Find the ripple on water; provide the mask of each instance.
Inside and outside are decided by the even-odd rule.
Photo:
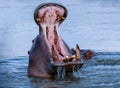
[[[119,60],[119,58],[115,59],[113,55],[113,59],[110,55],[111,58],[107,58],[104,56],[97,56],[92,59],[93,60],[87,61],[86,61],[82,68],[79,71],[79,73],[74,73],[74,77],[66,78],[58,80],[52,79],[36,79],[32,78],[32,79],[27,77],[27,70],[28,62],[28,58],[18,57],[20,58],[4,59],[0,59],[0,70],[1,68],[0,75],[0,87],[9,88],[9,87],[14,88],[49,88],[72,88],[72,87],[76,88],[80,87],[85,88],[103,88],[101,87],[108,88],[116,88],[120,86],[120,70],[120,66],[119,64],[115,64],[115,62]],[[113,62],[108,64],[108,62],[106,62],[110,60],[113,60]],[[104,63],[101,63],[100,60],[104,60]]]

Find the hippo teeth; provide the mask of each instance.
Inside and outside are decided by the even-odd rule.
[[[77,61],[80,61],[81,57],[80,49],[78,44],[76,44],[76,57],[75,57]]]
[[[49,50],[54,62],[65,62],[72,61],[75,57],[76,56],[71,56],[71,55],[68,50],[62,39],[59,34],[57,28],[58,30],[58,27],[63,20],[65,19],[67,11],[66,10],[64,7],[51,4],[49,5],[47,5],[43,7],[37,9],[37,11],[35,13],[35,20],[37,24],[38,24],[41,29],[40,31],[42,36],[42,38],[44,38],[48,46]]]
[[[78,44],[76,44],[76,55],[68,56],[66,56],[63,60],[63,62],[67,63],[65,62],[77,61],[81,61],[81,57],[80,48]]]
[[[69,62],[70,62],[74,60],[75,56],[73,55],[71,56],[65,56],[65,59],[64,57],[63,62],[66,62],[64,63]]]
[[[56,26],[54,26],[54,43],[57,44],[58,38],[58,36]]]
[[[65,18],[67,13],[67,10],[63,7],[55,5],[50,4],[52,5],[47,5],[43,7],[37,9],[37,11],[35,13],[35,20],[38,25],[45,22],[53,23],[57,23],[58,21],[59,25]]]
[[[53,45],[52,47],[52,58],[54,62],[60,62],[59,58],[57,56]]]
[[[52,47],[52,57],[54,62],[56,62],[57,58],[57,56],[53,46]]]

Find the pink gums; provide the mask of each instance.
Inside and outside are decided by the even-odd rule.
[[[44,7],[39,10],[38,17],[39,17],[41,21],[40,20],[39,24],[42,29],[41,33],[43,37],[43,39],[44,37],[49,47],[49,51],[47,51],[51,53],[50,54],[52,53],[52,46],[53,46],[56,53],[57,58],[61,61],[66,57],[64,56],[66,56],[70,55],[68,51],[63,42],[63,41],[58,32],[58,30],[57,30],[60,23],[60,21],[64,14],[64,9],[56,6],[51,6],[47,7],[48,6]]]

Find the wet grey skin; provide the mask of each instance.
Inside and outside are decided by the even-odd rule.
[[[44,3],[46,4],[42,4],[37,7],[34,13],[34,19],[36,23],[39,27],[39,33],[36,38],[32,41],[33,44],[30,51],[28,52],[29,56],[28,74],[29,77],[41,77],[45,78],[54,77],[57,73],[57,67],[61,67],[64,68],[66,73],[72,73],[74,69],[75,70],[80,70],[77,68],[82,68],[80,67],[84,64],[83,63],[81,60],[81,55],[79,46],[76,43],[76,49],[74,50],[69,48],[68,46],[61,37],[58,32],[58,28],[60,24],[64,21],[67,16],[67,9],[63,6],[58,4],[52,3]],[[73,70],[73,66],[75,67]]]

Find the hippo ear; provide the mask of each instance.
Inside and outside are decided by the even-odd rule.
[[[62,22],[67,16],[67,9],[62,5],[54,3],[43,3],[45,4],[41,4],[35,9],[34,14],[34,19],[37,25],[39,25],[38,22],[41,21],[41,20],[38,15],[39,14],[39,10],[42,8],[49,6],[54,6],[62,8],[64,11],[63,17],[61,21]]]

